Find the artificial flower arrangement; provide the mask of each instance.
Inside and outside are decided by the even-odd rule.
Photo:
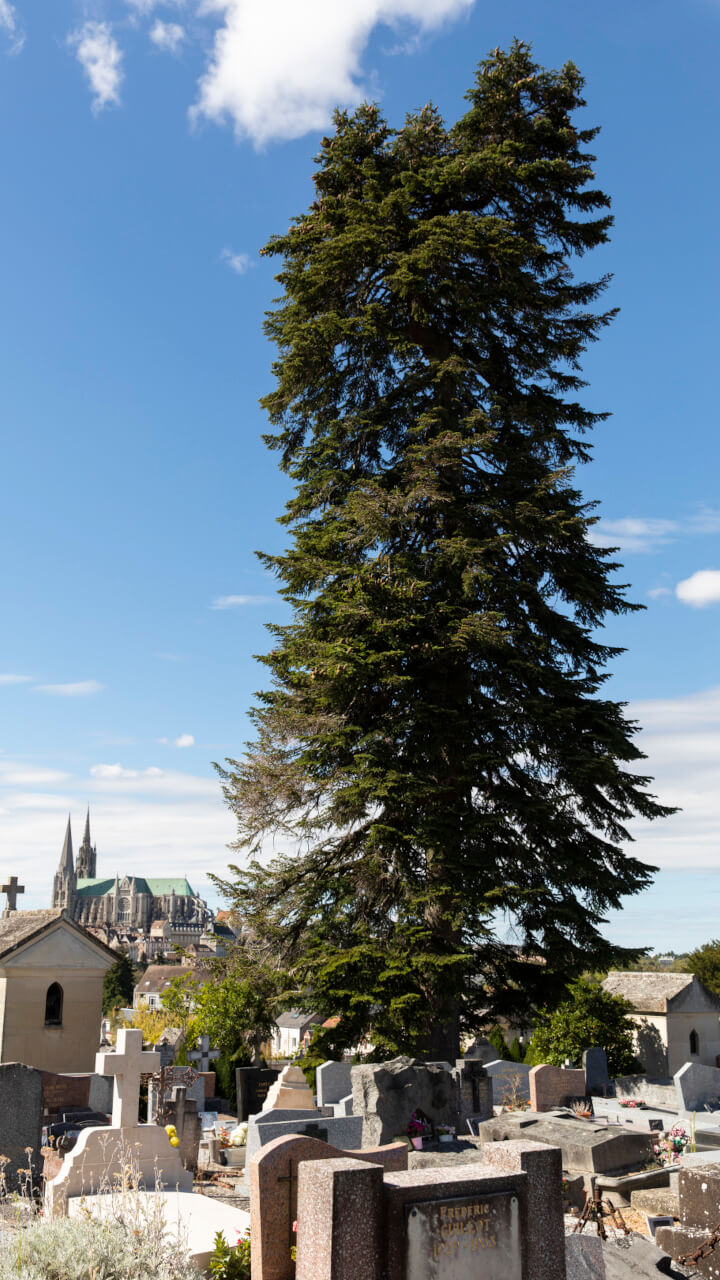
[[[221,1125],[217,1131],[217,1135],[219,1140],[220,1149],[223,1150],[230,1146],[230,1130],[228,1125]]]
[[[176,1148],[179,1147],[180,1143],[175,1125],[169,1124],[165,1126],[165,1131],[167,1134],[169,1139],[170,1145]]]
[[[422,1147],[423,1138],[432,1134],[432,1127],[427,1121],[420,1110],[415,1110],[412,1115],[407,1127],[407,1132],[413,1146],[420,1150]]]
[[[247,1143],[247,1138],[248,1126],[247,1122],[242,1122],[235,1127],[231,1132],[229,1136],[229,1145],[233,1147],[245,1147]]]
[[[631,1109],[635,1108],[642,1109],[646,1108],[646,1104],[645,1100],[639,1099],[622,1099],[618,1102],[621,1108],[627,1108]]]
[[[690,1143],[690,1135],[683,1125],[676,1123],[672,1128],[664,1133],[654,1145],[653,1150],[661,1165],[667,1166],[679,1163],[682,1156]]]
[[[456,1135],[456,1131],[454,1126],[445,1124],[439,1124],[437,1127],[437,1132],[441,1142],[448,1142],[454,1140]]]

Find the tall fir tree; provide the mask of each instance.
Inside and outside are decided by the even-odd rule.
[[[371,1031],[380,1052],[422,1051],[453,1060],[461,1030],[475,1031],[484,1016],[521,1011],[557,996],[577,970],[623,960],[599,932],[605,910],[648,884],[652,870],[622,851],[631,815],[654,818],[668,812],[645,791],[649,780],[628,768],[642,758],[620,704],[601,695],[608,662],[618,651],[599,637],[603,618],[633,609],[613,580],[611,555],[588,540],[593,512],[573,483],[573,467],[590,456],[586,435],[601,417],[578,403],[580,356],[614,314],[591,309],[607,281],[577,278],[578,259],[609,235],[608,197],[593,186],[592,130],[575,125],[584,82],[572,63],[555,72],[537,66],[527,45],[519,42],[481,63],[465,115],[449,129],[430,105],[394,131],[373,104],[335,116],[335,131],[321,143],[313,204],[263,251],[280,258],[283,296],[265,324],[279,351],[276,388],[263,402],[275,431],[265,439],[296,486],[284,516],[289,549],[262,557],[294,613],[288,625],[271,626],[275,646],[263,659],[274,677],[253,713],[256,736],[245,757],[222,770],[226,799],[238,817],[238,848],[255,855],[270,837],[287,848],[267,867],[255,861],[223,885],[253,934],[292,971],[299,1000],[340,1016],[346,1044]],[[502,918],[513,921],[516,946],[502,942]]]

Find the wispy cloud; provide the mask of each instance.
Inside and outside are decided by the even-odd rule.
[[[180,734],[174,741],[174,747],[182,749],[192,747],[195,743],[195,739],[193,735],[188,733]]]
[[[161,50],[173,54],[177,54],[186,39],[186,33],[184,27],[177,23],[167,22],[157,19],[149,33],[150,40]]]
[[[0,674],[0,686],[16,685],[30,682],[33,677],[11,673]]]
[[[272,603],[273,597],[258,595],[229,595],[216,597],[211,604],[211,609],[216,610],[227,610],[249,605],[256,605]]]
[[[230,270],[239,275],[246,274],[250,269],[256,265],[249,254],[242,252],[237,253],[225,247],[220,256],[220,260],[226,263]]]
[[[212,0],[212,10],[223,13],[224,25],[216,32],[214,48],[207,70],[200,81],[198,99],[190,116],[220,122],[231,121],[239,138],[249,138],[259,147],[274,139],[290,139],[327,126],[335,104],[356,104],[366,91],[359,78],[361,58],[373,28],[379,24],[427,30],[469,11],[475,0],[353,0],[353,4],[333,0],[263,0]]]
[[[0,0],[0,29],[4,30],[13,38],[9,53],[16,54],[20,52],[25,42],[25,32],[18,30],[16,8],[7,0]]]
[[[112,26],[106,22],[89,21],[69,36],[69,43],[75,50],[76,56],[84,71],[93,95],[92,108],[95,114],[110,104],[120,104],[119,91],[123,78],[121,51],[112,33]]]
[[[660,586],[650,589],[647,593],[648,597],[655,599],[670,596],[672,595],[672,590],[666,586]]]
[[[626,517],[615,520],[602,519],[590,530],[589,539],[594,545],[606,547],[617,547],[625,553],[649,553],[681,538],[720,532],[720,511],[702,506],[682,520],[647,517]]]
[[[720,601],[720,570],[708,569],[697,571],[686,579],[679,582],[675,589],[675,594],[680,601],[693,607],[700,608]]]
[[[91,767],[90,771],[91,777],[108,780],[121,779],[157,778],[163,777],[163,771],[155,767],[151,767],[144,770],[137,770],[126,768],[118,764],[99,764]]]
[[[94,679],[77,682],[40,685],[36,686],[38,691],[49,695],[64,697],[85,697],[102,691],[104,687],[101,683]]]

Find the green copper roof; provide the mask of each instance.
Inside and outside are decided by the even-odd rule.
[[[168,896],[174,891],[177,896],[183,897],[187,896],[194,897],[194,891],[185,877],[167,878],[127,877],[134,880],[136,893],[147,893],[157,897]],[[116,878],[112,878],[94,879],[79,878],[77,882],[77,892],[79,896],[88,897],[101,897],[114,892]],[[121,875],[120,882],[125,878]]]

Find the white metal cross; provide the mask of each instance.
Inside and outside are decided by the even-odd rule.
[[[207,1034],[203,1034],[198,1041],[199,1048],[188,1052],[187,1057],[197,1064],[197,1070],[201,1072],[208,1072],[210,1069],[210,1062],[217,1060],[220,1056],[220,1049],[210,1049],[210,1039]]]
[[[123,1028],[118,1031],[116,1052],[101,1052],[96,1055],[95,1071],[99,1074],[114,1076],[112,1128],[134,1127],[138,1125],[139,1100],[141,1075],[158,1073],[161,1068],[161,1053],[153,1051],[143,1052],[143,1041],[142,1030],[135,1028]]]
[[[0,892],[7,894],[7,902],[5,910],[3,914],[6,916],[17,909],[17,895],[25,892],[25,887],[19,884],[17,876],[13,875],[6,884],[0,885]]]

